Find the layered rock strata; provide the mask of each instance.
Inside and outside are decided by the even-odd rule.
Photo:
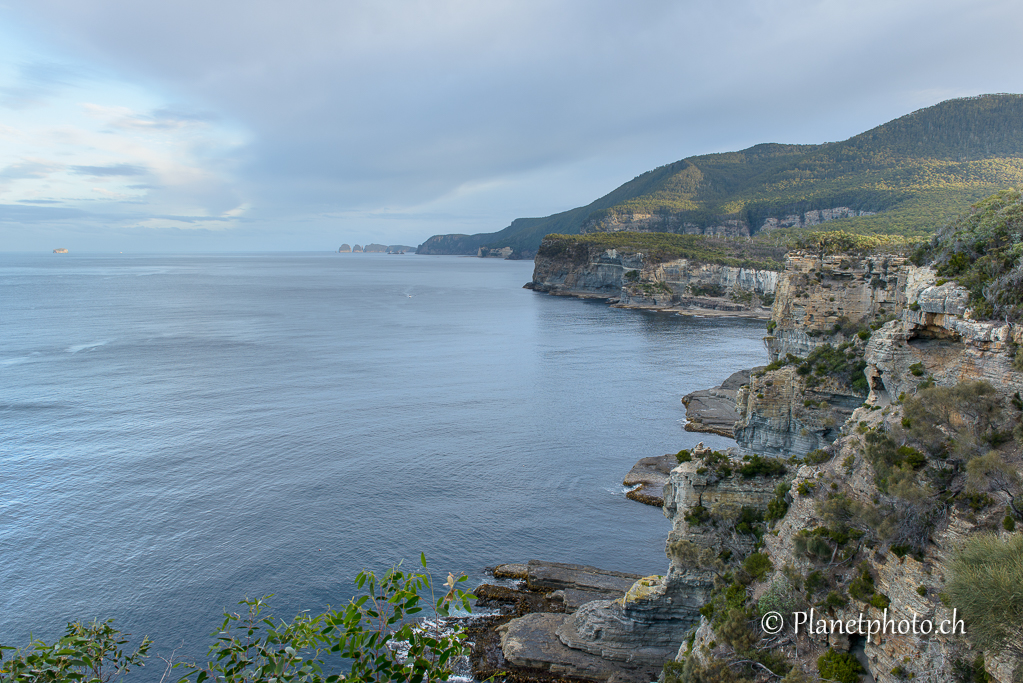
[[[674,525],[667,546],[670,559],[667,575],[645,577],[632,582],[622,597],[588,601],[569,614],[546,613],[525,615],[501,627],[501,644],[504,656],[510,664],[596,681],[621,680],[652,681],[664,662],[674,656],[690,628],[700,621],[699,609],[709,600],[718,570],[693,563],[693,553],[681,549],[680,541],[692,544],[697,553],[715,555],[726,547],[740,554],[750,552],[756,539],[739,534],[729,522],[744,508],[763,511],[774,496],[779,477],[755,477],[748,479],[737,473],[742,461],[732,461],[735,473],[724,476],[707,471],[699,460],[681,464],[671,470],[664,492],[664,512]],[[687,519],[698,508],[711,510],[711,521],[696,528]],[[541,579],[548,588],[563,585],[548,573],[538,574],[529,580],[536,586]],[[697,458],[710,453],[710,449],[697,449]]]
[[[638,461],[624,478],[623,485],[633,488],[626,492],[626,497],[632,500],[660,508],[663,504],[663,490],[668,481],[670,472],[678,463],[675,455],[668,454],[663,456],[643,458]]]
[[[749,383],[751,374],[763,370],[763,366],[748,370],[742,370],[732,374],[719,386],[711,389],[695,391],[682,397],[681,401],[685,407],[687,420],[684,429],[689,432],[710,433],[731,438],[735,436],[734,426],[740,417],[736,406],[738,392],[741,387]]]
[[[750,269],[702,263],[686,259],[656,262],[643,253],[591,248],[585,258],[557,258],[537,256],[532,280],[525,288],[557,295],[606,299],[621,307],[675,309],[695,308],[739,313],[752,311],[767,315],[760,305],[762,300],[771,300],[780,275],[774,271]]]

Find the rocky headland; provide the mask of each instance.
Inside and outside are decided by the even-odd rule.
[[[621,596],[598,598],[562,611],[540,608],[501,627],[505,657],[521,669],[589,681],[660,680],[664,682],[858,680],[860,671],[879,683],[906,681],[1018,681],[1023,674],[1023,603],[1008,590],[999,639],[979,640],[985,624],[969,597],[979,574],[963,573],[965,551],[987,541],[998,553],[1019,547],[1023,510],[1023,340],[1013,285],[1012,261],[994,285],[978,285],[969,272],[961,285],[944,274],[966,267],[934,239],[938,254],[820,247],[790,252],[778,271],[677,259],[654,259],[640,253],[579,248],[564,257],[538,257],[532,289],[554,294],[597,297],[665,309],[695,305],[698,297],[751,310],[771,302],[765,337],[770,364],[728,377],[719,387],[685,396],[690,429],[735,437],[736,446],[724,453],[703,448],[640,461],[627,478],[671,520],[665,574],[637,579]],[[793,631],[792,615],[812,609],[826,620],[886,619],[937,623],[969,614],[968,635],[928,632],[871,634]],[[782,631],[766,631],[760,616],[775,612],[785,616]],[[971,258],[983,264],[985,248],[976,248]]]

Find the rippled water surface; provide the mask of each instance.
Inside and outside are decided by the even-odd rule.
[[[688,448],[701,438],[681,430],[683,393],[715,384],[734,370],[764,362],[762,322],[691,318],[612,309],[601,303],[551,297],[520,288],[531,277],[532,263],[469,258],[377,255],[73,256],[0,255],[0,643],[21,645],[33,634],[53,638],[67,620],[114,617],[124,630],[153,637],[163,653],[181,644],[184,657],[201,657],[221,611],[245,597],[274,593],[275,613],[284,616],[346,602],[354,573],[426,553],[435,571],[461,570],[478,580],[485,565],[534,558],[584,563],[640,573],[664,573],[663,547],[669,524],[657,509],[626,500],[620,481],[637,458]]]

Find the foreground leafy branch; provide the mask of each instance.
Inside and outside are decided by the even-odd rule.
[[[457,587],[468,577],[449,574],[443,594],[437,597],[424,555],[420,556],[422,571],[414,572],[395,567],[380,577],[365,570],[356,576],[356,585],[363,594],[351,599],[346,607],[316,615],[300,614],[290,622],[275,622],[268,612],[267,597],[239,602],[248,607],[244,613],[226,613],[205,664],[179,662],[173,666],[184,671],[178,683],[222,683],[303,682],[318,683],[407,681],[417,683],[448,680],[455,660],[466,653],[463,634],[457,630],[432,629],[415,617],[428,609],[441,618],[457,610],[471,611],[469,600],[475,596]],[[109,683],[144,665],[153,642],[146,637],[134,652],[122,649],[128,639],[108,621],[68,625],[66,635],[51,645],[37,639],[21,650],[0,645],[0,652],[15,650],[12,657],[0,662],[0,683],[45,683],[61,681]]]

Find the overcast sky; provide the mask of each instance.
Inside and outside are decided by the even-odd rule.
[[[417,244],[436,233],[497,231],[521,216],[544,216],[589,202],[643,172],[687,156],[740,149],[762,142],[813,143],[840,140],[919,108],[955,97],[994,92],[1023,92],[1023,4],[1016,0],[846,0],[567,1],[261,0],[0,0],[0,251],[68,249],[79,251],[334,250],[342,243]]]

